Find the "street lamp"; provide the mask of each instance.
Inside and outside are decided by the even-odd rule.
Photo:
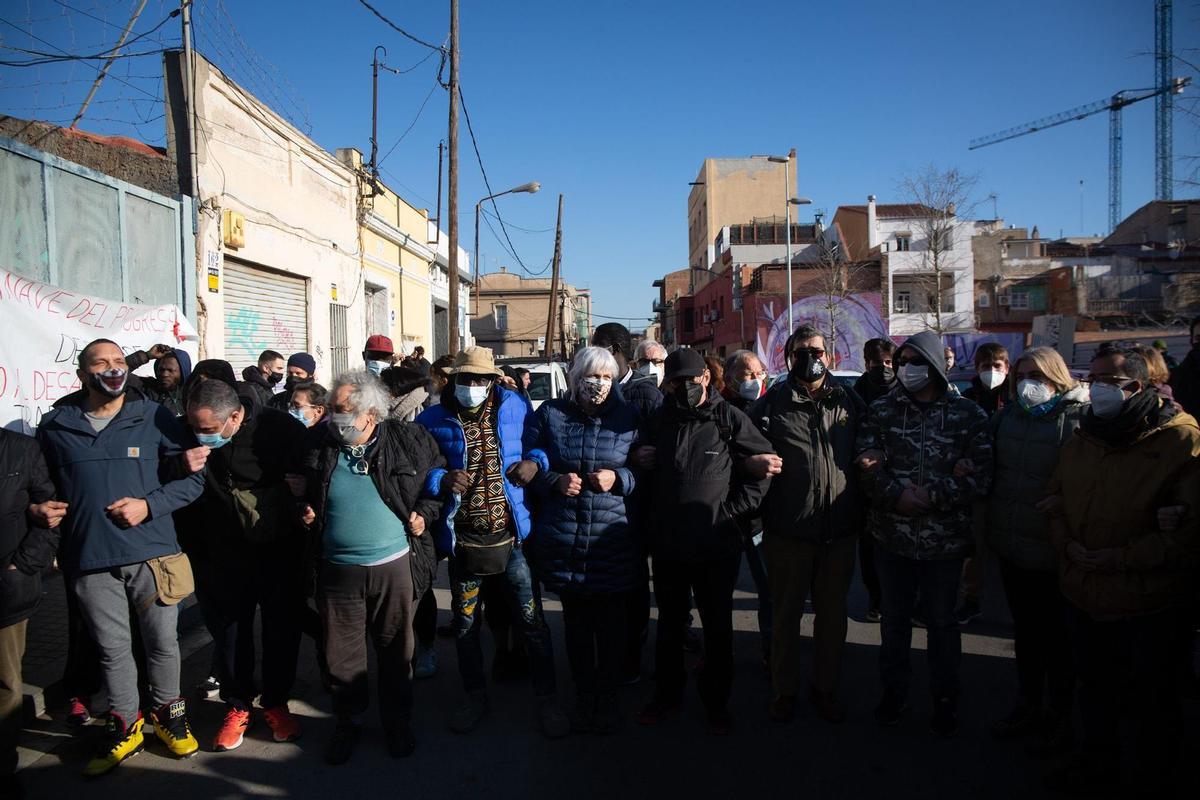
[[[793,205],[804,205],[811,204],[811,199],[791,196],[790,175],[790,156],[767,156],[768,162],[785,164],[785,214],[786,248],[787,265],[786,270],[788,329],[788,337],[794,331],[793,310],[792,270],[792,251],[790,217],[790,210]]]
[[[475,206],[474,229],[474,280],[476,300],[476,315],[478,315],[479,283],[479,231],[480,213],[482,204],[495,198],[514,193],[537,193],[541,187],[539,182],[534,181],[482,198]]]

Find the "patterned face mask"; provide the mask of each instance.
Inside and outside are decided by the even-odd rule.
[[[584,377],[576,391],[580,400],[597,406],[603,403],[607,398],[611,389],[612,378],[590,377]]]

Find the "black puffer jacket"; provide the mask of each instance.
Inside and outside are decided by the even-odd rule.
[[[705,403],[695,409],[682,409],[668,401],[649,419],[647,443],[656,447],[656,464],[651,480],[652,489],[645,501],[651,505],[651,551],[656,557],[689,562],[706,561],[732,555],[743,550],[742,538],[746,531],[745,519],[757,510],[767,490],[769,479],[753,480],[741,469],[741,463],[748,456],[773,452],[770,445],[745,414],[728,404],[714,391]]]
[[[865,499],[859,490],[858,471],[854,464],[858,427],[865,414],[865,406],[855,393],[832,381],[827,394],[817,398],[795,389],[785,380],[775,385],[746,412],[783,460],[782,472],[772,479],[763,507],[764,526],[767,536],[789,537],[811,542],[826,543],[844,536],[857,535],[865,517]]]
[[[422,496],[422,488],[429,470],[445,467],[446,463],[432,435],[422,425],[387,419],[378,424],[377,439],[369,457],[369,473],[384,503],[407,526],[410,513],[415,512],[425,519],[425,532],[418,536],[408,535],[410,564],[415,599],[419,599],[433,582],[437,567],[437,558],[433,538],[433,526],[443,512],[441,499]],[[305,438],[305,450],[301,458],[302,474],[307,478],[307,499],[317,517],[309,531],[306,549],[306,589],[310,594],[314,591],[326,511],[326,502],[330,481],[340,453],[340,445],[329,435],[327,423],[311,428]]]
[[[663,403],[663,395],[653,377],[639,375],[632,371],[627,382],[618,385],[621,395],[626,402],[635,407],[641,416],[642,420],[648,419]]]
[[[266,406],[274,395],[273,388],[262,375],[257,366],[248,366],[242,370],[243,383],[247,391],[255,396],[260,406]]]
[[[31,437],[0,428],[0,628],[15,624],[32,616],[41,598],[41,572],[51,563],[59,542],[61,527],[50,530],[32,525],[26,512],[30,503],[40,503],[53,498],[55,490],[37,442]]]

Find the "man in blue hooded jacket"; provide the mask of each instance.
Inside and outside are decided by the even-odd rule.
[[[567,735],[570,724],[558,704],[550,634],[522,544],[531,528],[522,486],[538,471],[536,463],[523,460],[522,437],[529,406],[520,395],[498,384],[501,374],[488,347],[468,347],[456,356],[441,403],[424,411],[416,420],[431,432],[449,467],[432,469],[426,478],[425,495],[446,498],[448,507],[434,528],[438,551],[450,556],[450,579],[459,669],[467,695],[466,703],[455,716],[452,727],[458,734],[472,731],[489,711],[479,638],[481,590],[487,582],[488,597],[505,600],[528,651],[531,677],[538,702],[538,722],[543,733],[551,739]]]
[[[110,340],[98,339],[80,352],[78,375],[86,394],[76,401],[59,405],[42,419],[37,434],[60,499],[68,504],[58,562],[70,581],[88,627],[100,650],[105,686],[110,704],[107,732],[97,753],[84,770],[89,777],[106,773],[143,748],[143,721],[139,708],[137,674],[131,649],[130,608],[136,613],[147,657],[147,670],[154,707],[150,717],[155,732],[173,755],[187,757],[199,749],[187,721],[185,702],[179,692],[180,655],[177,634],[178,602],[189,589],[190,571],[178,545],[171,513],[196,500],[204,487],[201,473],[165,483],[160,480],[160,462],[180,456],[192,441],[173,414],[162,406],[125,392],[129,371],[122,349]]]

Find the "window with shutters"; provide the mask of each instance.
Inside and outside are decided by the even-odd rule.
[[[347,327],[347,306],[336,304],[330,304],[331,366],[332,364],[331,378],[349,370],[349,347]]]
[[[495,329],[498,331],[505,331],[509,328],[507,322],[508,316],[508,306],[505,304],[493,304],[493,310]]]

